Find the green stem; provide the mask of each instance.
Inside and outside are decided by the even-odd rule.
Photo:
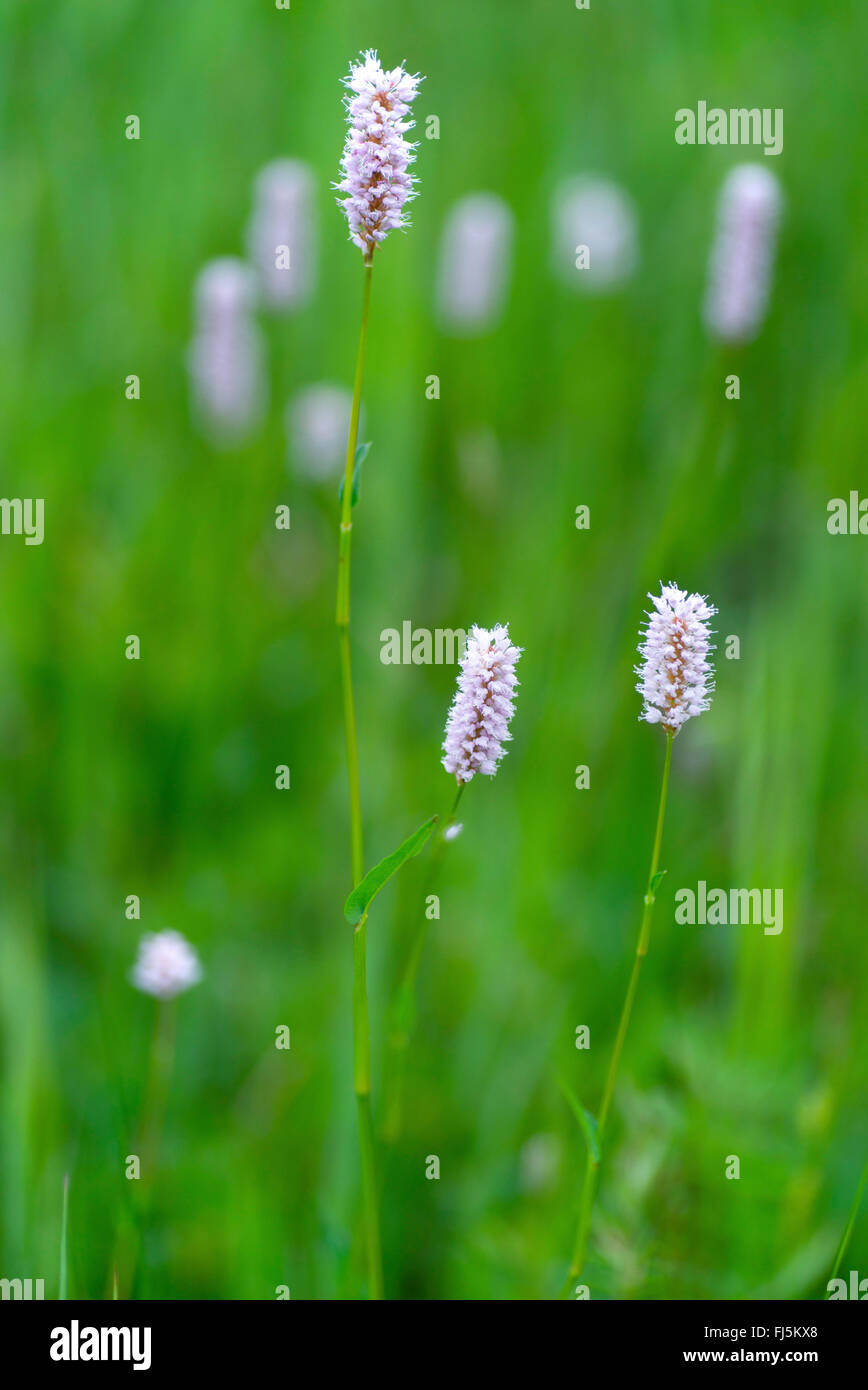
[[[372,272],[370,263],[365,264],[362,315],[355,374],[340,521],[336,615],[338,633],[350,811],[351,868],[354,888],[364,875],[363,829],[357,739],[349,633],[353,474],[356,452],[369,313]],[[379,1300],[384,1296],[373,1127],[370,1096],[371,1080],[369,1021],[366,972],[366,914],[354,929],[353,952],[353,1071],[359,1126],[361,1178],[369,1298]]]
[[[428,887],[432,885],[436,878],[448,840],[446,834],[450,827],[454,825],[458,809],[466,783],[461,782],[459,786],[449,815],[438,835],[429,864]],[[405,970],[402,983],[402,988],[413,991],[416,983],[427,933],[427,918],[423,915],[421,925],[416,935]]]
[[[672,753],[673,733],[667,730],[665,758],[654,843],[639,935],[633,965],[607,1074],[597,1120],[598,1148],[602,1159],[602,1141],[613,1098],[617,1075],[635,998],[642,963],[649,947],[651,922],[655,897],[655,880],[658,870]],[[584,1266],[594,1201],[599,1179],[599,1163],[588,1153],[578,1225],[572,1260],[562,1294],[566,1297],[581,1274]]]
[[[367,913],[354,930],[354,980],[353,991],[354,1083],[358,1113],[365,1238],[369,1283],[369,1298],[380,1301],[384,1295],[378,1209],[376,1168],[371,1100],[369,1022],[366,977],[366,931]]]
[[[338,629],[342,695],[350,810],[351,867],[353,887],[357,886],[364,874],[363,830],[356,725],[352,678],[351,659],[348,624]]]
[[[391,1005],[386,1073],[387,1091],[383,1137],[389,1143],[397,1139],[401,1126],[401,1107],[405,1058],[416,1016],[416,986],[428,928],[428,918],[423,914],[413,939],[405,967]],[[430,860],[426,886],[423,898],[427,898],[436,880],[447,843],[446,833],[454,824],[466,783],[460,782],[449,814],[437,836]]]
[[[158,1163],[160,1143],[174,1060],[176,1017],[176,1000],[156,999],[154,1007],[154,1019],[145,1092],[134,1147],[140,1162],[140,1178],[128,1180],[133,1182],[133,1225],[119,1232],[113,1264],[122,1299],[131,1298],[139,1274],[140,1256],[150,1209],[151,1196]]]
[[[175,1051],[176,1003],[174,999],[158,999],[155,1006],[154,1028],[150,1060],[149,1076],[141,1120],[139,1147],[143,1174],[140,1192],[144,1198],[148,1198],[155,1179],[164,1117],[169,1091]]]
[[[69,1197],[69,1175],[65,1173],[63,1181],[62,1216],[59,1269],[59,1283],[58,1300],[68,1300],[68,1219]]]
[[[868,1176],[868,1161],[866,1161],[849,1215],[848,1221],[837,1250],[834,1266],[830,1277],[830,1281],[837,1278],[839,1269],[850,1240],[857,1216]]]
[[[350,617],[350,573],[352,526],[352,485],[357,442],[371,290],[372,265],[366,264],[364,275],[362,316],[356,364],[341,509],[338,569],[338,584],[336,610],[336,621],[339,628],[348,628]]]

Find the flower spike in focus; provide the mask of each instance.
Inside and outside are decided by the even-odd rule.
[[[670,583],[664,586],[661,581],[661,593],[656,596],[649,594],[655,609],[647,615],[647,626],[640,633],[639,653],[644,663],[634,669],[640,678],[636,686],[644,701],[641,719],[653,724],[661,724],[668,734],[675,735],[686,721],[708,709],[714,685],[714,670],[708,654],[713,650],[709,621],[717,610],[700,594],[689,594]]]
[[[444,740],[442,766],[461,783],[469,782],[477,772],[493,777],[506,750],[502,745],[512,737],[507,728],[514,714],[515,666],[523,649],[511,645],[507,626],[498,625],[489,630],[473,625],[462,658],[457,690],[449,712]]]
[[[342,179],[333,186],[347,197],[338,200],[348,220],[351,241],[362,250],[366,264],[370,264],[374,250],[390,230],[407,226],[404,205],[415,196],[415,178],[407,171],[415,158],[414,147],[404,136],[416,124],[407,118],[422,77],[408,74],[402,66],[389,71],[384,70],[375,51],[368,50],[359,63],[351,64],[349,76],[344,80],[349,93],[346,99],[348,127],[341,164]]]

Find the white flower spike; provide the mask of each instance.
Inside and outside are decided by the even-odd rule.
[[[290,402],[285,413],[286,435],[293,463],[297,470],[313,481],[320,481],[339,475],[345,462],[347,437],[352,411],[352,393],[343,386],[327,382],[317,382],[301,389]]]
[[[571,288],[587,293],[605,294],[616,290],[633,275],[639,260],[639,236],[636,210],[630,195],[613,180],[592,175],[584,175],[565,180],[557,190],[554,203],[554,267],[557,273]],[[586,246],[590,257],[584,269],[577,269],[577,252]]]
[[[514,232],[514,216],[505,201],[495,194],[482,192],[464,196],[449,212],[441,244],[437,291],[438,318],[446,330],[459,336],[470,336],[486,332],[496,326],[502,314],[511,275]]]
[[[132,983],[140,990],[161,999],[171,999],[201,981],[202,972],[198,957],[192,946],[178,931],[165,930],[159,933],[144,935],[140,943],[138,955],[131,975]]]
[[[404,136],[416,124],[407,118],[422,77],[408,74],[402,66],[389,71],[383,69],[375,51],[370,50],[362,55],[362,61],[351,65],[349,76],[344,80],[349,92],[346,100],[348,128],[341,164],[342,178],[334,187],[348,196],[339,200],[348,221],[351,240],[363,253],[366,264],[370,264],[375,247],[384,240],[390,230],[405,227],[404,206],[414,195],[415,178],[407,171],[415,158],[414,147]]]
[[[255,294],[255,276],[248,266],[236,258],[226,257],[207,263],[197,278],[194,293],[195,330],[188,357],[194,412],[204,432],[217,443],[239,444],[250,435],[261,419],[267,392],[267,382],[264,370],[262,340],[254,316]]]
[[[777,233],[783,199],[778,178],[763,165],[746,163],[736,166],[726,178],[720,194],[716,235],[711,257],[705,308],[706,324],[715,338],[730,343],[746,342],[756,336],[764,318],[771,288]]]
[[[256,179],[253,211],[247,233],[248,255],[258,275],[261,296],[268,307],[275,311],[292,311],[302,308],[311,298],[316,286],[317,258],[317,231],[315,211],[315,179],[309,167],[297,159],[278,159],[265,166]]]
[[[661,581],[661,593],[656,596],[649,594],[655,609],[647,615],[647,626],[640,633],[639,653],[644,663],[634,669],[640,678],[636,686],[644,701],[640,718],[652,724],[660,724],[668,734],[676,734],[686,721],[708,709],[714,685],[714,670],[708,654],[713,650],[709,621],[717,610],[700,594],[689,594],[670,583],[664,586]]]
[[[511,644],[507,626],[498,625],[489,630],[474,625],[469,635],[462,660],[457,690],[447,719],[442,766],[461,783],[469,782],[477,772],[490,776],[494,775],[505,752],[503,744],[511,738],[508,727],[514,713],[515,667],[522,650]]]

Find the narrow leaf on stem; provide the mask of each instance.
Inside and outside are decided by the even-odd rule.
[[[365,916],[373,899],[388,881],[407,860],[419,853],[432,832],[439,818],[435,814],[400,845],[394,852],[383,859],[367,873],[346,900],[344,912],[347,921],[354,926]]]
[[[351,495],[351,506],[356,507],[360,496],[361,469],[371,448],[371,442],[369,441],[357,446],[354,454],[353,473]],[[344,485],[345,479],[342,477],[339,490],[339,499],[343,501]]]
[[[660,882],[667,872],[665,869],[657,872],[651,877],[645,899],[646,904],[651,904],[655,901],[656,895],[656,890]]]
[[[600,1161],[600,1152],[598,1140],[598,1130],[596,1118],[586,1109],[582,1105],[564,1079],[559,1077],[559,1086],[567,1102],[574,1114],[582,1130],[591,1160],[597,1166]]]

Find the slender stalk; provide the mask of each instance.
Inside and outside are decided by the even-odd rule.
[[[59,1266],[59,1283],[58,1300],[68,1300],[68,1218],[69,1196],[69,1175],[65,1173],[63,1182],[62,1217]]]
[[[369,1023],[366,978],[366,915],[354,930],[354,975],[353,998],[354,1024],[354,1086],[356,1095],[359,1130],[363,1210],[370,1299],[381,1300],[384,1296],[373,1122],[371,1108]]]
[[[395,1142],[400,1131],[405,1058],[416,1016],[416,985],[428,929],[428,918],[423,914],[414,936],[402,975],[391,1005],[386,1073],[387,1089],[383,1138],[388,1142]],[[449,814],[437,836],[430,859],[425,891],[422,897],[427,898],[437,878],[447,843],[446,833],[454,824],[466,782],[460,782]]]
[[[364,870],[363,832],[357,738],[348,625],[343,625],[338,631],[343,710],[349,791],[350,812],[351,864],[353,887],[357,886],[363,876]]]
[[[357,355],[340,520],[336,614],[338,633],[350,809],[351,864],[353,887],[357,886],[364,874],[363,830],[356,726],[349,633],[353,476],[357,442],[371,290],[372,268],[369,260],[365,265],[361,327]],[[368,1003],[366,973],[366,915],[354,929],[353,952],[353,1072],[359,1124],[361,1179],[369,1298],[379,1300],[384,1296],[373,1125],[371,1110],[371,1078]]]
[[[655,836],[639,934],[635,956],[607,1074],[597,1120],[597,1137],[600,1160],[595,1161],[589,1151],[587,1158],[578,1225],[572,1260],[562,1293],[565,1298],[581,1275],[584,1266],[595,1195],[597,1190],[604,1132],[612,1103],[618,1070],[635,998],[642,963],[649,947],[651,925],[667,797],[673,738],[673,734],[667,731],[665,756]]]
[[[149,1056],[148,1073],[134,1149],[140,1160],[140,1178],[134,1181],[132,1225],[119,1231],[113,1264],[115,1281],[119,1290],[118,1296],[125,1299],[132,1297],[139,1271],[140,1258],[158,1161],[163,1122],[169,1092],[175,1052],[176,1000],[156,999],[154,1010],[154,1023]]]
[[[429,864],[428,887],[434,882],[441,864],[447,840],[446,832],[454,825],[458,809],[466,783],[462,782],[459,786],[449,815],[438,835]],[[402,989],[411,991],[415,988],[425,942],[427,937],[427,919],[424,915],[412,946],[402,980]]]
[[[174,1060],[176,1020],[176,1000],[157,999],[155,1006],[154,1025],[148,1079],[140,1124],[138,1144],[143,1174],[140,1192],[144,1205],[149,1197],[156,1174],[164,1115],[167,1102]]]
[[[350,572],[352,521],[352,483],[357,442],[371,291],[372,265],[367,263],[364,272],[363,305],[356,365],[342,500],[340,525],[336,619],[339,629],[348,628],[350,617]]]
[[[857,1216],[868,1177],[868,1161],[866,1161],[843,1234],[837,1250],[833,1269],[830,1277],[830,1281],[837,1278],[839,1269],[850,1240]]]

